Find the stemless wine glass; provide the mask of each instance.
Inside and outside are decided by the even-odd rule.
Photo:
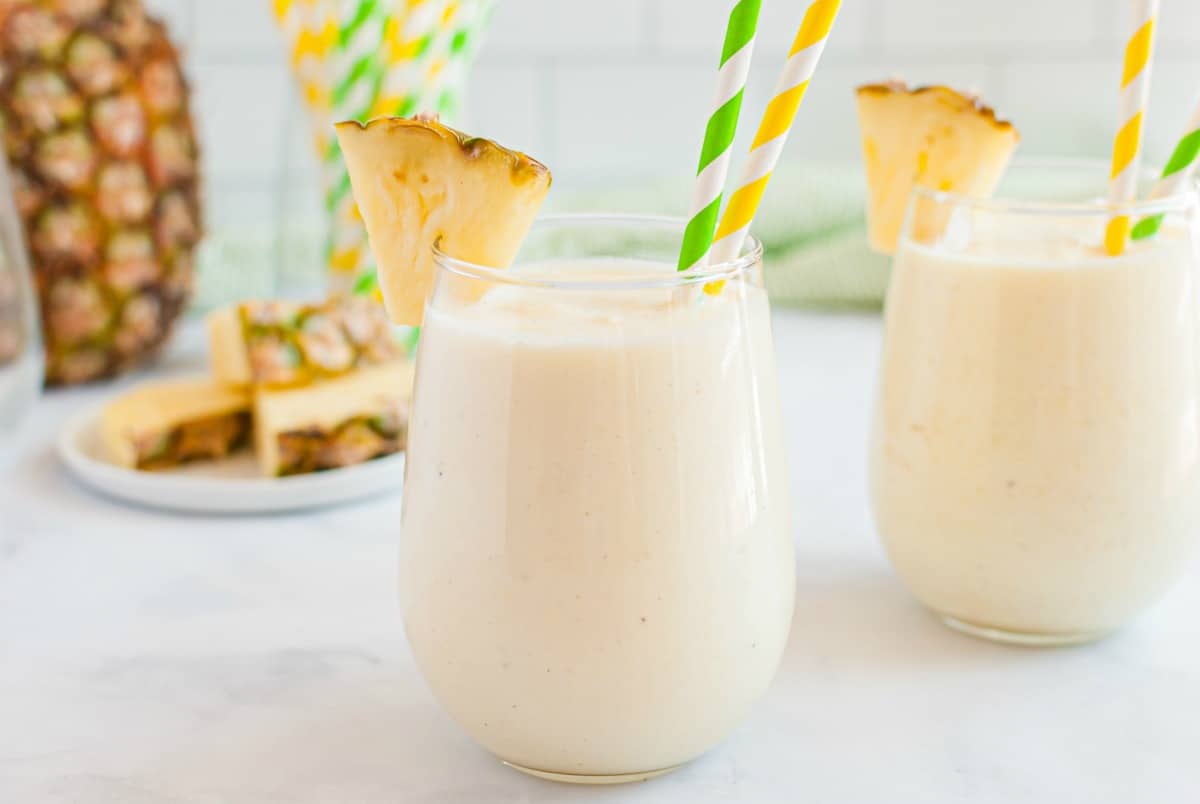
[[[6,161],[0,158],[0,465],[4,462],[11,447],[15,444],[18,428],[39,394],[42,382],[43,360],[37,311],[28,258],[15,205]]]
[[[648,778],[694,758],[727,734],[768,686],[782,655],[792,615],[794,583],[785,465],[768,306],[761,280],[761,246],[752,240],[737,261],[680,274],[673,269],[684,225],[672,219],[567,215],[536,224],[515,267],[505,271],[465,263],[436,252],[436,279],[421,333],[404,494],[401,563],[402,601],[408,637],[419,667],[442,705],[478,743],[520,770],[555,780],[600,783]]]
[[[888,302],[871,459],[872,495],[877,526],[899,576],[918,599],[953,626],[984,637],[1036,645],[1087,641],[1114,630],[1162,594],[1182,568],[1200,529],[1200,327],[1197,310],[1198,200],[1194,186],[1165,198],[1110,208],[1103,200],[1107,170],[1102,164],[1057,161],[1017,164],[1005,183],[1043,196],[1030,200],[981,200],[921,189],[915,192],[894,264]],[[1131,241],[1119,257],[1105,253],[1105,234],[1114,218],[1156,235]]]

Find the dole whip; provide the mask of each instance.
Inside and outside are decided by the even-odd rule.
[[[574,258],[519,262],[507,270],[549,186],[549,171],[529,158],[428,122],[388,121],[339,131],[392,314],[422,327],[405,484],[400,564],[402,609],[413,656],[438,700],[465,731],[496,756],[525,771],[560,780],[595,782],[647,778],[693,758],[728,734],[766,689],[782,657],[794,603],[794,563],[769,315],[757,249],[718,274],[728,285],[718,297],[696,292],[709,275],[678,274],[669,248],[641,254],[639,244],[669,240],[676,249],[683,226],[662,233],[663,221],[639,218],[571,218],[540,223],[525,250],[579,248]]]

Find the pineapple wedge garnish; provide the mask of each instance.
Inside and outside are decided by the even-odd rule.
[[[974,97],[940,85],[910,89],[900,81],[858,87],[857,101],[868,190],[868,224],[871,247],[886,254],[894,253],[913,185],[984,199],[991,195],[1002,176],[1020,137],[1012,123],[998,120],[993,110]]]
[[[395,323],[418,326],[433,282],[433,244],[456,259],[492,267],[507,267],[515,257],[548,192],[551,181],[550,171],[540,162],[485,139],[470,137],[432,120],[385,118],[364,125],[351,121],[337,124],[337,133],[355,196],[379,271],[379,282],[389,315]]]

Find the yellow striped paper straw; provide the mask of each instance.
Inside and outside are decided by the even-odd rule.
[[[284,32],[293,73],[299,83],[320,151],[322,139],[327,143],[328,137],[322,134],[331,126],[329,57],[337,39],[336,22],[325,8],[324,3],[317,0],[274,0],[274,9],[279,25]]]
[[[783,150],[793,122],[818,63],[839,10],[842,0],[814,0],[806,11],[781,76],[763,115],[737,183],[716,231],[711,256],[711,264],[721,264],[735,259],[740,251],[767,184]],[[711,293],[718,292],[720,283],[710,283],[706,290]]]
[[[322,0],[333,11],[337,26],[337,37],[328,63],[331,80],[331,112],[333,120],[366,119],[377,102],[389,67],[383,60],[385,49],[382,45],[392,11],[391,3],[381,0]],[[330,141],[322,153],[323,167],[326,172],[325,203],[330,223],[326,251],[330,285],[335,292],[353,292],[358,281],[372,270],[365,230],[349,188],[349,178],[336,144]],[[332,130],[327,125],[321,132]]]
[[[301,87],[321,162],[326,209],[331,223],[325,252],[332,285],[336,291],[366,291],[372,286],[374,273],[364,228],[350,192],[349,178],[331,134],[334,120],[413,115],[420,112],[447,113],[457,109],[467,74],[495,0],[270,0],[275,18],[285,34],[293,73]]]
[[[1119,106],[1120,112],[1120,125],[1114,138],[1108,200],[1113,207],[1127,204],[1135,199],[1141,148],[1143,123],[1149,92],[1150,64],[1154,43],[1159,0],[1131,0],[1132,34],[1126,44]],[[1103,247],[1109,255],[1117,256],[1124,252],[1131,230],[1130,215],[1120,214],[1110,219],[1106,227]]]
[[[492,0],[356,0],[353,16],[343,17],[333,93],[335,118],[365,120],[383,116],[410,116],[424,113],[451,116],[465,87],[466,70],[478,47],[493,4]],[[327,204],[334,225],[329,255],[334,287],[364,292],[374,284],[374,266],[340,153],[333,148],[325,153],[325,162],[335,170],[334,181],[328,185]]]

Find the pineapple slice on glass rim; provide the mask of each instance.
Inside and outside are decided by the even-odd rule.
[[[394,323],[419,327],[433,279],[433,247],[435,243],[455,258],[474,263],[502,267],[509,265],[516,255],[550,189],[550,169],[533,158],[485,139],[468,136],[431,119],[380,118],[363,124],[351,120],[337,124],[337,133],[356,201],[363,218],[379,273],[379,283],[388,313]]]
[[[900,81],[859,86],[856,93],[868,192],[867,214],[870,245],[877,251],[890,255],[895,251],[913,186],[920,186],[984,199],[994,192],[1020,139],[1012,123],[998,119],[994,111],[976,97],[941,85],[910,88]],[[924,217],[925,222],[935,227],[937,222]]]

